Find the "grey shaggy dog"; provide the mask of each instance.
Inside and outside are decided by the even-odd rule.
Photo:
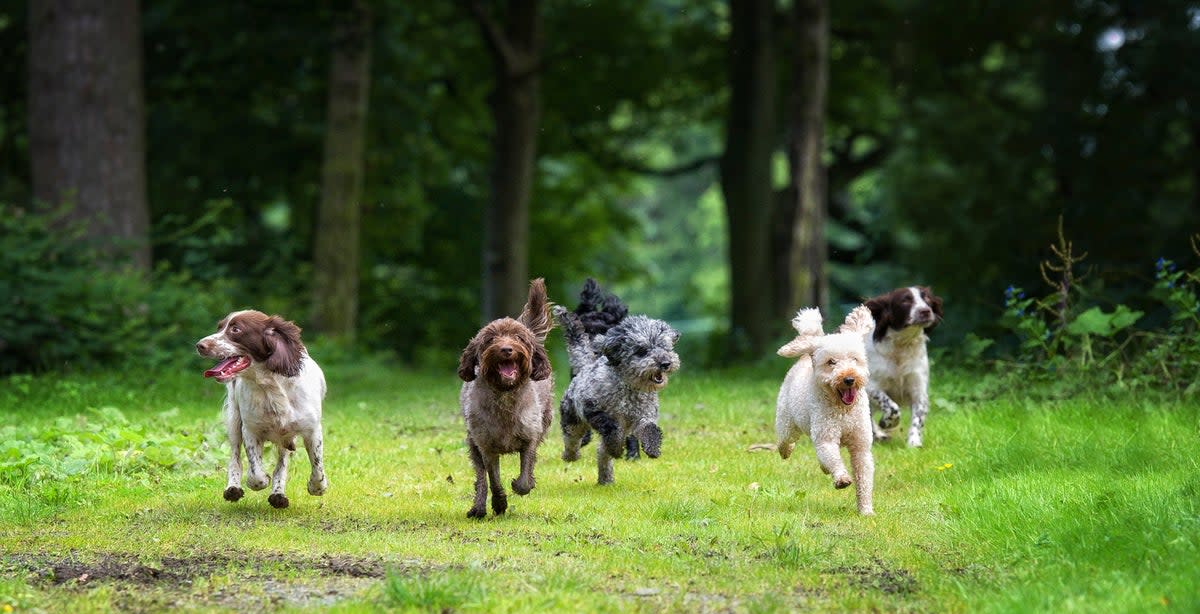
[[[605,333],[628,316],[628,307],[614,294],[605,290],[592,278],[587,278],[580,292],[578,305],[574,311],[590,339],[593,351],[600,347]],[[640,458],[640,444],[635,437],[629,436],[626,440],[625,458],[632,461]],[[579,443],[585,447],[591,440],[592,434],[590,429]],[[576,375],[572,367],[571,378]]]
[[[659,404],[658,393],[667,385],[669,376],[679,368],[680,360],[673,348],[680,334],[663,321],[637,315],[624,318],[599,338],[595,347],[579,316],[560,306],[555,306],[552,312],[564,330],[570,364],[575,375],[568,386],[560,406],[561,425],[564,438],[563,460],[570,462],[578,459],[580,448],[593,428],[601,438],[597,446],[598,481],[600,485],[613,483],[613,459],[622,456],[628,436],[635,438],[649,457],[656,458],[661,454],[662,431],[657,424]]]

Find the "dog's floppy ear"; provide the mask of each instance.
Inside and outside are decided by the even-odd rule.
[[[621,335],[606,335],[598,339],[600,352],[607,358],[610,365],[616,366],[620,364],[621,344]]]
[[[470,382],[476,380],[476,371],[479,365],[478,354],[479,337],[477,336],[471,340],[463,351],[460,357],[460,363],[458,369],[458,374],[461,379],[466,382]]]
[[[871,333],[875,327],[875,322],[871,311],[865,305],[860,305],[851,311],[847,316],[844,322],[838,329],[838,333],[852,333],[863,336]]]
[[[882,341],[888,329],[891,325],[891,313],[889,295],[869,299],[864,305],[869,309],[874,320],[875,327],[873,337],[876,342]]]
[[[301,358],[304,347],[300,339],[301,330],[299,326],[278,316],[271,316],[267,321],[263,333],[266,343],[272,350],[270,355],[265,362],[265,366],[271,371],[289,377],[293,377],[299,373],[301,365]]]
[[[928,297],[927,301],[936,316],[935,322],[926,328],[927,331],[936,327],[941,321],[943,317],[943,304],[942,299],[934,294],[931,287],[926,286],[921,288],[921,291]]]
[[[533,351],[531,361],[532,365],[531,380],[536,381],[545,380],[551,376],[552,370],[547,351],[540,343],[532,345]]]
[[[810,336],[799,336],[776,351],[779,356],[790,358],[799,358],[811,354],[815,349],[814,337]]]

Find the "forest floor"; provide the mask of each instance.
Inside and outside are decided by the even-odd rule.
[[[309,463],[303,451],[293,457],[287,510],[271,509],[263,492],[250,492],[237,504],[222,501],[226,449],[220,415],[223,388],[200,377],[204,364],[186,372],[121,371],[107,374],[0,378],[0,610],[14,611],[294,610],[372,611],[382,609],[481,612],[568,611],[863,611],[977,612],[1199,610],[1200,551],[1200,404],[1162,397],[1085,395],[1062,398],[981,385],[969,375],[937,371],[924,449],[907,449],[900,440],[876,445],[875,517],[856,515],[853,488],[836,491],[803,445],[788,462],[758,444],[772,443],[775,394],[788,364],[742,372],[680,372],[662,394],[663,456],[657,460],[618,461],[612,486],[598,487],[593,455],[564,464],[557,422],[541,450],[536,489],[527,497],[510,496],[507,515],[468,520],[473,477],[464,445],[453,366],[433,375],[380,364],[327,365],[326,458],[331,490],[319,499],[304,492]],[[504,458],[504,482],[515,476],[516,457]]]

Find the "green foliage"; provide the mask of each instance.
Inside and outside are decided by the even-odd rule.
[[[1178,270],[1174,262],[1160,258],[1155,265],[1155,283],[1148,295],[1158,302],[1157,315],[1149,325],[1139,327],[1147,313],[1118,303],[1110,312],[1094,305],[1077,314],[1063,307],[1063,295],[1059,291],[1043,297],[1028,297],[1021,288],[1010,286],[1005,292],[1005,310],[998,323],[1016,338],[1018,345],[1012,357],[1023,371],[1089,379],[1099,375],[1119,387],[1183,389],[1186,394],[1197,390],[1195,375],[1200,366],[1200,305],[1197,296],[1200,285],[1200,269],[1192,271]]]
[[[83,369],[129,365],[152,369],[190,355],[195,338],[210,328],[217,314],[228,312],[227,293],[220,282],[199,283],[187,272],[173,271],[164,265],[148,275],[111,266],[109,259],[83,242],[76,230],[60,226],[62,211],[39,213],[0,203],[0,268],[8,272],[0,280],[0,348],[0,374],[43,369]]]

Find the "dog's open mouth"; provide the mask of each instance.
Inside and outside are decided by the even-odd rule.
[[[851,387],[839,391],[839,396],[844,405],[853,405],[857,397],[858,391],[856,388]]]
[[[668,380],[667,372],[659,371],[650,374],[647,379],[653,387],[658,388],[665,386]]]
[[[505,380],[517,380],[519,373],[519,367],[515,361],[505,361],[507,362],[502,362],[497,365],[497,373]]]
[[[229,381],[239,372],[247,368],[251,365],[251,360],[245,356],[238,355],[226,358],[222,360],[212,367],[204,372],[204,378],[213,377],[219,382],[224,383]]]

